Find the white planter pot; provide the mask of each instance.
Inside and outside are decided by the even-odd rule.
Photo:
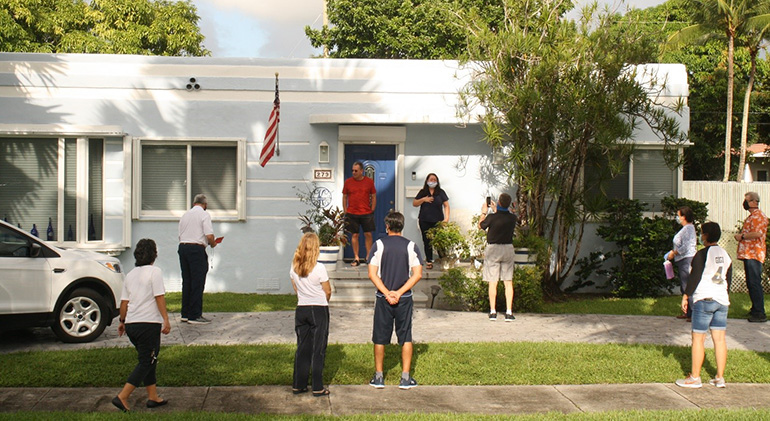
[[[324,265],[328,271],[332,271],[337,269],[337,263],[340,250],[340,246],[321,246],[318,261]]]
[[[534,253],[530,254],[530,250],[526,248],[516,248],[515,251],[514,261],[516,265],[528,266],[535,265],[537,257]]]

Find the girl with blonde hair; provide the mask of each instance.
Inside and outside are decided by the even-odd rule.
[[[290,272],[290,278],[298,298],[298,302],[295,313],[295,330],[297,337],[297,349],[295,355],[293,382],[293,394],[300,394],[308,391],[308,383],[312,368],[313,395],[318,397],[330,394],[329,390],[323,386],[323,371],[328,340],[329,324],[329,316],[328,301],[331,296],[331,288],[328,275],[324,265],[318,262],[320,244],[318,236],[314,233],[305,233],[301,239],[295,251]]]

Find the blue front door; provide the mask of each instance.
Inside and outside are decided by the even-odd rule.
[[[374,215],[376,230],[373,234],[374,241],[383,236],[387,235],[385,230],[384,219],[388,212],[395,209],[395,175],[396,145],[376,145],[352,144],[345,146],[344,173],[345,180],[353,175],[351,171],[354,162],[359,161],[364,165],[364,175],[373,179],[377,193],[377,202]],[[359,236],[359,256],[366,256],[366,251],[363,231]],[[354,255],[349,245],[345,249],[344,258],[353,260]]]

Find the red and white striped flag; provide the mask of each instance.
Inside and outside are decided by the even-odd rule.
[[[278,75],[276,72],[276,83],[274,105],[270,114],[268,122],[268,127],[265,135],[263,147],[259,159],[259,163],[263,168],[273,156],[276,150],[278,141],[278,125],[280,120],[279,116],[280,112],[280,105],[278,85]]]

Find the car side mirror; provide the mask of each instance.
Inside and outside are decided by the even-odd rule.
[[[40,253],[42,249],[40,245],[36,243],[32,243],[31,245],[30,252],[30,257],[39,257]]]

